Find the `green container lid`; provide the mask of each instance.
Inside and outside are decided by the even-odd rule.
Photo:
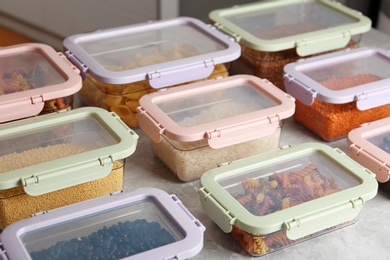
[[[105,177],[112,171],[114,161],[124,159],[134,152],[137,144],[138,136],[135,132],[126,126],[116,114],[100,108],[87,107],[64,112],[54,113],[2,124],[0,126],[0,191],[16,187],[22,186],[27,194],[35,196]]]
[[[265,1],[235,6],[228,8],[215,10],[210,13],[209,17],[216,27],[235,38],[237,42],[255,50],[269,52],[273,52],[296,48],[297,52],[300,56],[304,56],[345,47],[351,39],[351,36],[360,34],[368,31],[371,27],[371,20],[355,10],[346,7],[335,1],[323,0],[287,0],[283,1]]]
[[[298,239],[355,219],[366,201],[373,198],[377,193],[378,184],[373,173],[357,163],[340,150],[320,143],[307,143],[299,145],[283,147],[279,149],[232,162],[222,164],[217,168],[210,170],[203,174],[200,180],[201,186],[199,192],[202,208],[224,232],[228,233],[232,231],[233,225],[253,235],[265,235],[284,230],[289,239]],[[260,207],[267,195],[272,202],[269,207]],[[282,200],[287,197],[289,201],[289,207],[284,207]],[[263,196],[258,195],[263,192]]]

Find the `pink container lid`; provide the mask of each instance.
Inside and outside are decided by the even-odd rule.
[[[40,113],[44,106],[44,102],[50,100],[62,97],[67,97],[77,92],[82,87],[82,81],[79,70],[66,59],[65,55],[56,51],[48,45],[35,43],[29,43],[0,48],[0,123],[36,115]]]
[[[373,122],[367,123],[349,132],[348,136],[349,154],[353,159],[376,174],[376,178],[378,182],[385,182],[389,180],[390,174],[390,118],[385,118]]]
[[[295,110],[295,99],[275,86],[267,80],[248,75],[237,75],[229,77],[214,79],[163,90],[143,96],[140,100],[140,106],[137,110],[141,129],[155,142],[160,142],[163,134],[176,141],[189,142],[207,139],[210,147],[219,148],[251,140],[272,134],[280,126],[283,119],[292,116]]]

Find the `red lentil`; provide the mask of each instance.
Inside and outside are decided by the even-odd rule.
[[[343,104],[335,104],[327,103],[317,99],[315,99],[313,104],[310,106],[305,105],[298,100],[296,100],[296,109],[293,118],[326,141],[330,141],[344,137],[352,130],[364,123],[373,121],[388,117],[390,116],[390,104],[365,110],[359,110],[356,106],[356,101]],[[362,74],[360,75],[349,76],[342,78],[333,78],[320,83],[332,90],[338,90],[379,80],[378,76],[367,74]]]

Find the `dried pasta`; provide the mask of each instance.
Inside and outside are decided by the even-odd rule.
[[[311,200],[336,192],[340,190],[334,178],[321,174],[316,164],[310,163],[298,171],[291,171],[279,173],[274,173],[267,178],[254,179],[247,177],[241,183],[243,192],[231,194],[244,208],[252,214],[258,216],[263,216],[298,205]],[[281,230],[270,234],[251,234],[242,230],[234,225],[231,234],[234,239],[250,254],[255,255],[260,255],[268,253],[304,239],[294,240],[290,240],[286,235],[285,230]]]
[[[98,81],[88,74],[83,83],[83,86],[79,93],[82,104],[101,107],[109,111],[113,111],[112,107],[121,106],[127,106],[131,112],[131,115],[127,115],[123,121],[130,127],[138,127],[138,121],[136,109],[139,105],[139,99],[145,95],[157,91],[157,90],[151,87],[148,80],[144,80],[127,84],[107,84]],[[104,65],[105,68],[112,71],[121,71],[133,69],[139,67],[150,65],[197,55],[198,51],[194,47],[189,44],[176,44],[178,43],[172,45],[172,50],[159,50],[155,48],[148,54],[143,54],[139,53],[135,54],[133,58],[124,60],[121,64],[113,65],[108,64]],[[219,77],[224,77],[228,76],[228,72],[227,67],[223,64],[218,64],[214,66],[214,70],[209,77],[186,83],[184,84],[192,83],[203,80]],[[179,85],[173,85],[172,88]]]

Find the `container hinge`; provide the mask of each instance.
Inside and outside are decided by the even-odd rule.
[[[222,24],[216,23],[215,22],[214,27],[215,27],[222,32],[228,35],[234,39],[237,43],[240,42],[242,37],[233,31],[225,27]]]
[[[36,105],[38,105],[44,103],[45,100],[44,99],[42,95],[39,95],[41,96],[31,97],[30,96],[31,104]]]
[[[139,125],[141,128],[152,140],[153,141],[157,143],[161,142],[162,138],[162,134],[164,133],[165,129],[161,124],[157,122],[154,118],[150,116],[144,108],[140,107],[137,108],[137,109]]]
[[[280,150],[284,150],[292,147],[293,146],[289,144],[287,145],[286,145],[279,147]]]
[[[88,70],[88,67],[81,61],[69,50],[68,49],[65,53],[65,54],[69,61],[73,64],[82,72],[80,74],[84,80],[85,78],[85,74]]]
[[[34,217],[42,215],[49,213],[49,211],[45,210],[46,211],[42,211],[31,214],[31,217]]]
[[[118,115],[114,112],[110,112],[111,116],[119,122],[125,129],[128,133],[130,133],[137,141],[139,138],[139,137],[136,133],[135,131],[128,127]]]
[[[216,167],[221,167],[232,164],[232,162],[230,161],[226,162],[225,162],[218,164],[218,166]]]
[[[333,149],[341,155],[344,156],[346,155],[345,152],[344,152],[340,149],[336,147],[336,148]]]
[[[105,166],[107,164],[112,165],[114,162],[114,158],[113,160],[112,156],[107,156],[109,157],[102,157],[98,159],[100,163],[101,166]]]
[[[125,191],[121,190],[117,190],[119,191],[115,191],[111,193],[110,192],[110,196],[113,196],[119,194],[121,194]]]
[[[69,61],[69,60],[63,53],[59,52],[57,54],[76,72],[76,74],[80,74],[80,70],[75,65]]]
[[[175,195],[171,195],[171,198],[183,211],[191,220],[203,233],[206,229],[205,226],[197,219],[193,216],[193,215],[183,204],[179,198]]]
[[[359,198],[354,200],[350,200],[351,205],[352,203],[352,208],[354,208],[361,207],[364,203],[364,199],[360,197]]]

